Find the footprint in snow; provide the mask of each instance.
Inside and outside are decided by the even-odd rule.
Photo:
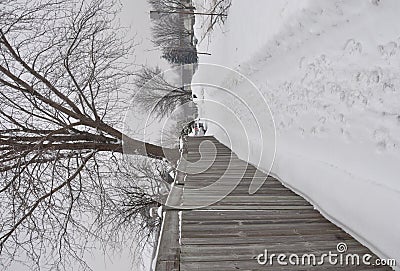
[[[370,84],[375,84],[380,82],[382,77],[382,72],[380,68],[379,68],[376,70],[371,71],[369,75],[368,82]]]
[[[343,49],[344,50],[346,54],[351,55],[357,55],[362,53],[363,48],[361,42],[358,42],[353,39],[349,39],[346,43]]]
[[[398,45],[396,42],[392,41],[384,45],[380,45],[378,46],[378,50],[382,57],[386,58],[386,59],[390,58],[395,55],[397,51]]]
[[[384,83],[382,88],[383,92],[396,92],[396,89],[393,83],[389,82],[386,82]]]
[[[324,126],[316,125],[318,126],[313,126],[310,130],[310,134],[314,135],[321,134],[322,134],[328,131],[327,130]]]
[[[348,141],[352,140],[351,139],[351,137],[349,131],[348,132],[345,128],[341,127],[340,130],[340,132],[344,138]]]
[[[380,0],[371,0],[371,3],[376,6],[378,6],[380,2]]]
[[[303,69],[303,68],[305,64],[304,65],[305,59],[304,55],[303,57],[300,58],[299,63],[299,69]]]
[[[376,143],[377,150],[382,152],[386,150],[388,146],[390,140],[389,137],[389,133],[386,129],[382,128],[378,129],[376,129],[373,133],[373,139]]]
[[[336,117],[335,119],[339,122],[343,124],[346,124],[347,122],[345,117],[344,114],[340,113],[336,116]]]

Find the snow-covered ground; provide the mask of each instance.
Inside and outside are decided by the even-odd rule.
[[[204,42],[199,45],[199,51],[208,51],[213,55],[200,57],[200,62],[219,64],[238,71],[253,82],[268,103],[274,119],[276,130],[276,157],[271,172],[288,185],[311,201],[323,214],[349,232],[383,258],[395,258],[400,264],[400,54],[400,0],[363,0],[345,1],[331,0],[307,1],[269,0],[247,1],[233,0],[226,24],[213,32],[209,46]],[[209,132],[228,145],[233,137],[233,150],[239,154],[248,153],[242,158],[259,165],[258,157],[251,150],[261,149],[271,153],[271,146],[251,136],[255,130],[249,127],[246,134],[237,132],[238,128],[226,120],[232,112],[243,123],[250,123],[249,114],[242,113],[234,95],[211,87],[197,86],[193,88],[200,98],[204,90],[204,100],[212,100],[231,108],[231,112],[222,112],[204,103],[199,102],[201,117],[210,118],[222,126],[209,124]],[[249,104],[257,102],[256,89],[249,86],[244,78],[233,72],[226,72],[214,77],[211,81],[245,98]],[[200,83],[209,82],[211,76],[201,65],[193,81]],[[256,115],[269,119],[267,108],[252,108]],[[259,166],[265,171],[269,171],[271,155],[267,155]],[[248,142],[251,152],[245,152]],[[272,125],[266,125],[263,129],[270,129]],[[199,37],[202,29],[196,29]]]

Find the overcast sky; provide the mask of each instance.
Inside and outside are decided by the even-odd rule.
[[[128,32],[129,38],[134,38],[136,44],[135,51],[135,59],[131,60],[137,64],[153,66],[158,65],[162,67],[167,67],[166,62],[160,58],[161,54],[159,50],[155,49],[151,41],[151,23],[149,15],[150,7],[147,2],[147,0],[120,0],[123,6],[120,15],[120,22],[121,26],[130,27]],[[111,255],[105,259],[104,258],[101,251],[93,251],[93,257],[88,257],[88,260],[93,269],[97,271],[139,271],[143,270],[142,267],[132,266],[132,259],[128,248],[119,255]],[[146,266],[145,271],[149,270],[149,266]]]
[[[161,65],[162,67],[166,67],[166,62],[160,58],[161,54],[159,50],[155,49],[151,41],[150,30],[151,32],[151,22],[149,16],[150,7],[146,0],[120,0],[123,5],[122,11],[120,15],[120,22],[122,26],[130,26],[129,36],[135,38],[135,42],[138,43],[135,52],[135,63],[143,65],[144,64],[152,66],[157,65]]]

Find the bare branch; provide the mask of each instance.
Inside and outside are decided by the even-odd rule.
[[[103,233],[108,229],[126,229],[134,225],[143,227],[144,236],[151,236],[158,222],[148,217],[148,208],[158,205],[157,200],[162,197],[169,186],[160,175],[164,166],[165,150],[179,155],[178,149],[165,149],[160,146],[131,138],[121,132],[120,128],[127,105],[126,100],[134,82],[134,66],[128,61],[134,50],[133,45],[116,23],[118,4],[113,0],[43,0],[37,1],[23,0],[17,1],[5,0],[0,2],[0,252],[0,264],[4,270],[14,261],[22,261],[33,270],[40,270],[42,266],[50,270],[70,270],[72,260],[84,269],[89,269],[82,259],[90,244],[95,242],[112,247],[120,243],[120,232],[113,232],[112,236]],[[129,151],[151,161],[146,164],[138,163],[125,168],[121,164],[124,143],[129,145]],[[140,233],[130,231],[129,241],[136,235],[142,240]],[[181,90],[175,89],[176,95],[183,95]]]
[[[186,103],[191,100],[192,93],[184,88],[184,86],[180,86],[167,80],[159,67],[152,68],[148,67],[143,67],[136,77],[135,84],[139,91],[135,97],[135,101],[138,105],[142,106],[145,110],[154,114],[159,118],[167,115],[174,111],[178,106]]]

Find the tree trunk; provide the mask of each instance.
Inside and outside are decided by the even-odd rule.
[[[141,141],[131,138],[127,136],[123,135],[123,154],[131,154],[147,156],[152,158],[161,159],[166,159],[172,163],[174,163],[180,158],[180,153],[178,148],[168,148]]]

